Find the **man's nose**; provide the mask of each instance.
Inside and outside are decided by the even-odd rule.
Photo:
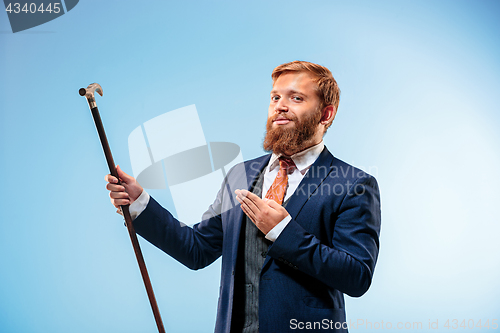
[[[283,98],[282,98],[278,100],[278,101],[275,105],[275,111],[278,112],[287,112],[288,110],[288,104],[287,104],[285,99]]]

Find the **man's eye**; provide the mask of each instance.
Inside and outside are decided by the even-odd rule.
[[[298,96],[295,96],[291,98],[295,101],[302,101],[303,99],[302,98]]]
[[[273,101],[278,101],[279,100],[279,96],[272,96],[271,99]]]

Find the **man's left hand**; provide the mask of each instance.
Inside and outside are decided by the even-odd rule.
[[[241,206],[242,210],[265,235],[287,216],[289,215],[285,208],[284,208],[273,200],[267,199],[263,200],[256,195],[246,190],[235,190],[236,197]]]

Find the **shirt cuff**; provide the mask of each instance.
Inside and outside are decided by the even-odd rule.
[[[143,191],[139,197],[131,204],[130,203],[129,209],[132,220],[133,220],[144,211],[148,204],[150,199],[150,195],[144,190]]]
[[[272,229],[265,235],[265,238],[273,242],[276,240],[283,230],[291,220],[291,216],[289,215],[288,215]]]

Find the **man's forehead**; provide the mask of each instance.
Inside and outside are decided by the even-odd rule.
[[[305,92],[304,90],[312,89],[317,90],[317,84],[315,79],[310,73],[301,71],[302,72],[288,72],[284,73],[277,78],[273,83],[273,88],[271,93],[282,92],[280,91],[295,92],[299,92],[297,93]]]

